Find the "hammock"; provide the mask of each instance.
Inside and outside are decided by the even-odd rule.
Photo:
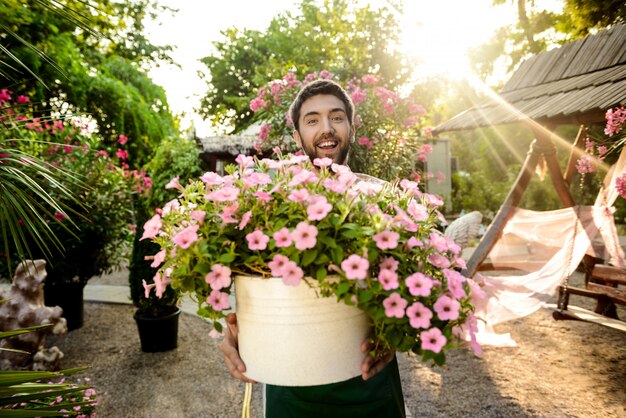
[[[518,208],[506,225],[500,238],[490,252],[489,258],[493,266],[501,272],[496,275],[476,274],[473,279],[481,284],[490,298],[485,308],[475,314],[480,318],[478,340],[482,344],[502,346],[516,345],[508,334],[496,334],[493,330],[493,325],[532,314],[554,298],[559,285],[574,272],[586,254],[603,259],[611,265],[622,268],[626,267],[623,251],[619,243],[613,217],[614,210],[613,205],[618,195],[614,180],[626,171],[626,152],[622,151],[618,160],[609,171],[593,206],[578,206],[550,211],[532,211]],[[517,275],[509,274],[513,268],[527,273]],[[504,274],[503,269],[509,270]]]

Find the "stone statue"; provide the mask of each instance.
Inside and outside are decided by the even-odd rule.
[[[6,348],[26,351],[28,354],[0,350],[0,369],[5,370],[25,369],[40,370],[57,370],[63,354],[57,347],[44,348],[45,336],[50,333],[59,334],[67,332],[66,320],[62,316],[62,309],[58,307],[48,307],[44,305],[43,284],[47,275],[44,260],[25,260],[17,266],[12,284],[8,292],[0,289],[0,301],[0,331],[7,331],[45,324],[55,324],[50,327],[39,331],[26,333],[13,337],[0,340],[0,348]]]

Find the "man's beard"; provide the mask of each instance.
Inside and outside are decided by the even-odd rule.
[[[347,165],[348,161],[351,142],[350,137],[345,141],[340,140],[336,135],[329,137],[325,137],[322,139],[334,139],[338,144],[339,149],[338,149],[336,154],[333,158],[333,162],[342,165]],[[322,140],[316,140],[314,144],[309,147],[302,140],[302,148],[304,152],[310,159],[312,161],[316,158],[321,158],[325,156],[319,154],[319,150],[315,144],[320,142]]]

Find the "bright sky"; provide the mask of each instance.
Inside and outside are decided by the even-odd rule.
[[[297,0],[228,0],[224,1],[198,0],[160,0],[161,4],[168,5],[179,10],[173,17],[165,16],[159,20],[161,25],[147,24],[148,36],[156,44],[170,44],[178,47],[172,54],[174,61],[181,65],[183,69],[167,66],[153,69],[150,73],[155,82],[165,87],[172,111],[185,113],[183,128],[194,122],[199,136],[211,135],[211,127],[192,111],[207,88],[196,73],[206,68],[197,60],[211,53],[211,43],[220,39],[220,31],[232,27],[264,30],[273,17],[286,10],[297,10]],[[421,64],[415,68],[415,77],[445,73],[456,78],[467,76],[469,69],[466,56],[467,49],[485,42],[498,27],[514,22],[516,18],[516,3],[507,1],[505,5],[492,7],[492,0],[405,0],[404,14],[401,18],[403,33],[400,47]],[[561,4],[563,0],[544,0],[537,3]],[[373,7],[384,4],[385,0],[370,0]]]

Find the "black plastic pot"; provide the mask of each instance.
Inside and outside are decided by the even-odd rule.
[[[162,317],[150,317],[141,315],[136,311],[134,318],[136,322],[140,338],[141,346],[143,352],[159,352],[168,351],[177,348],[178,330],[178,323],[181,311],[179,308],[176,312]]]
[[[46,282],[44,285],[44,300],[46,306],[58,306],[62,308],[63,312],[63,317],[66,319],[68,332],[82,327],[84,314],[84,301],[83,297],[84,285],[81,283],[70,283]]]

